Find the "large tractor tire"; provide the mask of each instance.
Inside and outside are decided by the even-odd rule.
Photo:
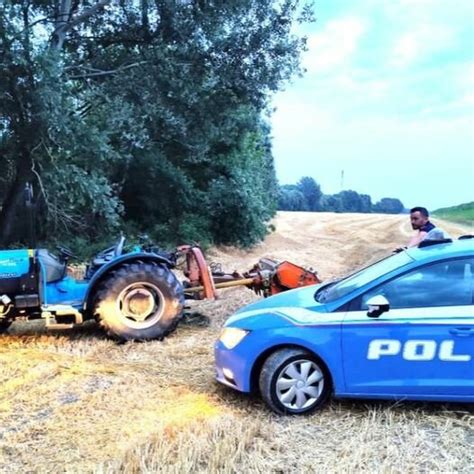
[[[123,265],[109,275],[99,287],[94,299],[94,315],[109,336],[122,341],[162,339],[175,329],[183,313],[184,301],[184,292],[182,286],[173,273],[166,267],[151,263],[134,263]]]

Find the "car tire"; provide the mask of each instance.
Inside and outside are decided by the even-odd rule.
[[[272,410],[280,414],[304,414],[311,413],[325,403],[329,397],[331,384],[329,373],[320,361],[309,352],[302,349],[286,348],[272,353],[265,361],[262,367],[259,378],[259,387],[263,398]]]
[[[141,263],[125,264],[111,274],[101,283],[94,300],[94,316],[110,337],[123,341],[134,340],[142,341],[156,339],[162,339],[174,330],[182,316],[184,304],[184,292],[182,286],[175,276],[168,268],[155,264]]]

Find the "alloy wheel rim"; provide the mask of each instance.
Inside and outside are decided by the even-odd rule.
[[[292,410],[301,410],[308,409],[314,405],[320,397],[324,387],[324,374],[318,365],[313,361],[306,359],[301,359],[292,362],[283,367],[278,376],[276,382],[276,395],[281,404],[286,408]]]

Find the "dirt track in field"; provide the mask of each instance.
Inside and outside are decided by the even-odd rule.
[[[212,345],[224,320],[235,310],[256,298],[248,289],[234,289],[223,292],[218,302],[193,302],[189,316],[175,333],[162,342],[117,344],[107,339],[94,325],[55,333],[46,332],[40,323],[15,323],[8,334],[0,337],[0,472],[261,472],[342,472],[367,470],[381,472],[446,471],[474,472],[474,415],[467,405],[459,405],[347,401],[333,401],[323,410],[309,417],[285,418],[275,416],[257,399],[247,397],[216,385],[213,379]],[[249,252],[230,248],[210,249],[208,260],[222,263],[225,270],[247,270],[263,255],[316,268],[322,279],[333,278],[379,258],[406,242],[411,234],[407,216],[391,216],[317,213],[280,213],[275,220],[276,232]],[[455,237],[474,230],[465,226],[437,222]]]
[[[272,257],[278,260],[288,260],[306,266],[315,268],[323,279],[332,278],[387,255],[391,250],[406,244],[414,232],[411,228],[408,215],[351,214],[290,212],[280,212],[274,222],[275,232],[268,236],[264,242],[253,248],[250,252],[226,249],[210,251],[210,256],[230,267],[234,266],[238,269],[249,267],[262,256]],[[435,219],[434,223],[439,225],[453,237],[474,232],[473,227],[455,224]]]

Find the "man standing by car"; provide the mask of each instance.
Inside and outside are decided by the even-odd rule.
[[[415,207],[410,210],[410,218],[411,224],[413,229],[418,231],[416,235],[411,238],[407,246],[408,247],[416,247],[426,236],[431,230],[436,226],[429,221],[429,214],[427,209],[423,207]]]

